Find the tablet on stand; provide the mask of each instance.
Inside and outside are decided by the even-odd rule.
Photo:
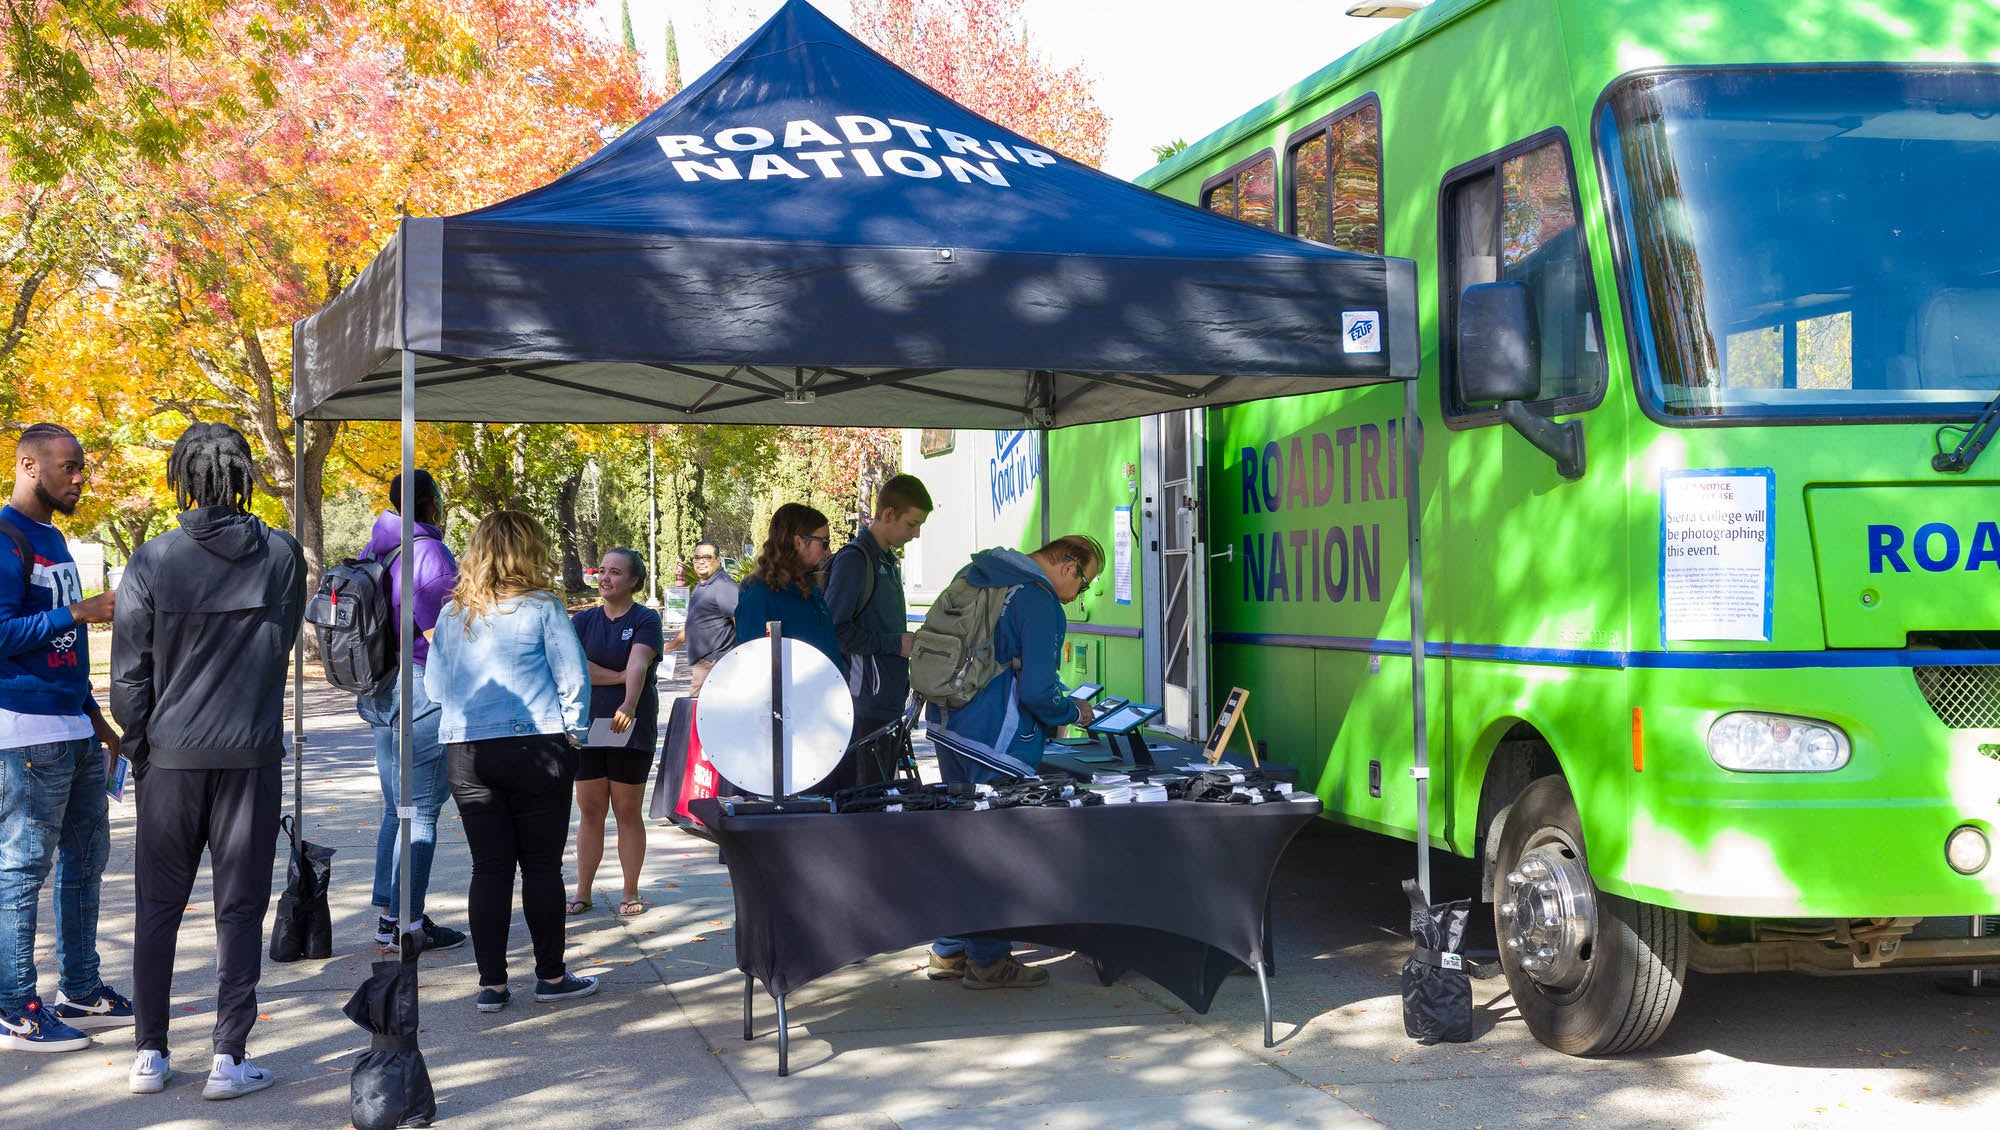
[[[1134,765],[1152,766],[1154,762],[1140,731],[1142,726],[1162,713],[1162,707],[1138,702],[1121,702],[1120,704],[1095,716],[1086,729],[1091,733],[1104,736],[1115,751],[1119,748],[1121,739]]]

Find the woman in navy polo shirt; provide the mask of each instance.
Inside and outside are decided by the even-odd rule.
[[[662,620],[658,612],[634,602],[648,578],[644,559],[635,549],[620,547],[605,551],[596,575],[603,603],[574,614],[572,621],[589,665],[592,723],[608,719],[608,727],[592,726],[599,741],[607,727],[613,739],[624,736],[622,744],[583,746],[575,789],[580,815],[576,843],[578,873],[576,895],[565,907],[570,916],[589,910],[594,879],[603,855],[607,809],[615,815],[623,888],[618,914],[626,918],[642,913],[646,907],[637,890],[647,844],[641,806],[657,743],[658,696],[655,675],[663,644]]]

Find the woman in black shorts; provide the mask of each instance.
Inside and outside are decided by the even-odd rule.
[[[616,815],[618,851],[624,881],[618,914],[630,918],[647,908],[637,889],[646,849],[646,831],[640,810],[657,743],[658,695],[654,676],[664,640],[660,614],[633,601],[647,579],[645,560],[636,550],[622,547],[605,551],[597,575],[603,603],[576,613],[572,620],[589,666],[594,741],[605,742],[605,730],[628,739],[622,744],[588,744],[582,747],[575,788],[580,817],[577,835],[577,890],[565,911],[572,916],[589,910],[595,875],[603,856],[607,809]]]

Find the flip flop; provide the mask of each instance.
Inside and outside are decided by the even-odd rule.
[[[593,904],[590,900],[582,899],[571,899],[565,905],[565,916],[578,916],[592,909]]]
[[[621,902],[617,911],[618,917],[629,918],[639,916],[648,908],[648,904],[642,899],[634,899]]]

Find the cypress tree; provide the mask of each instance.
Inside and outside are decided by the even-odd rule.
[[[679,92],[683,86],[675,29],[670,19],[665,26],[665,89],[669,95]]]

